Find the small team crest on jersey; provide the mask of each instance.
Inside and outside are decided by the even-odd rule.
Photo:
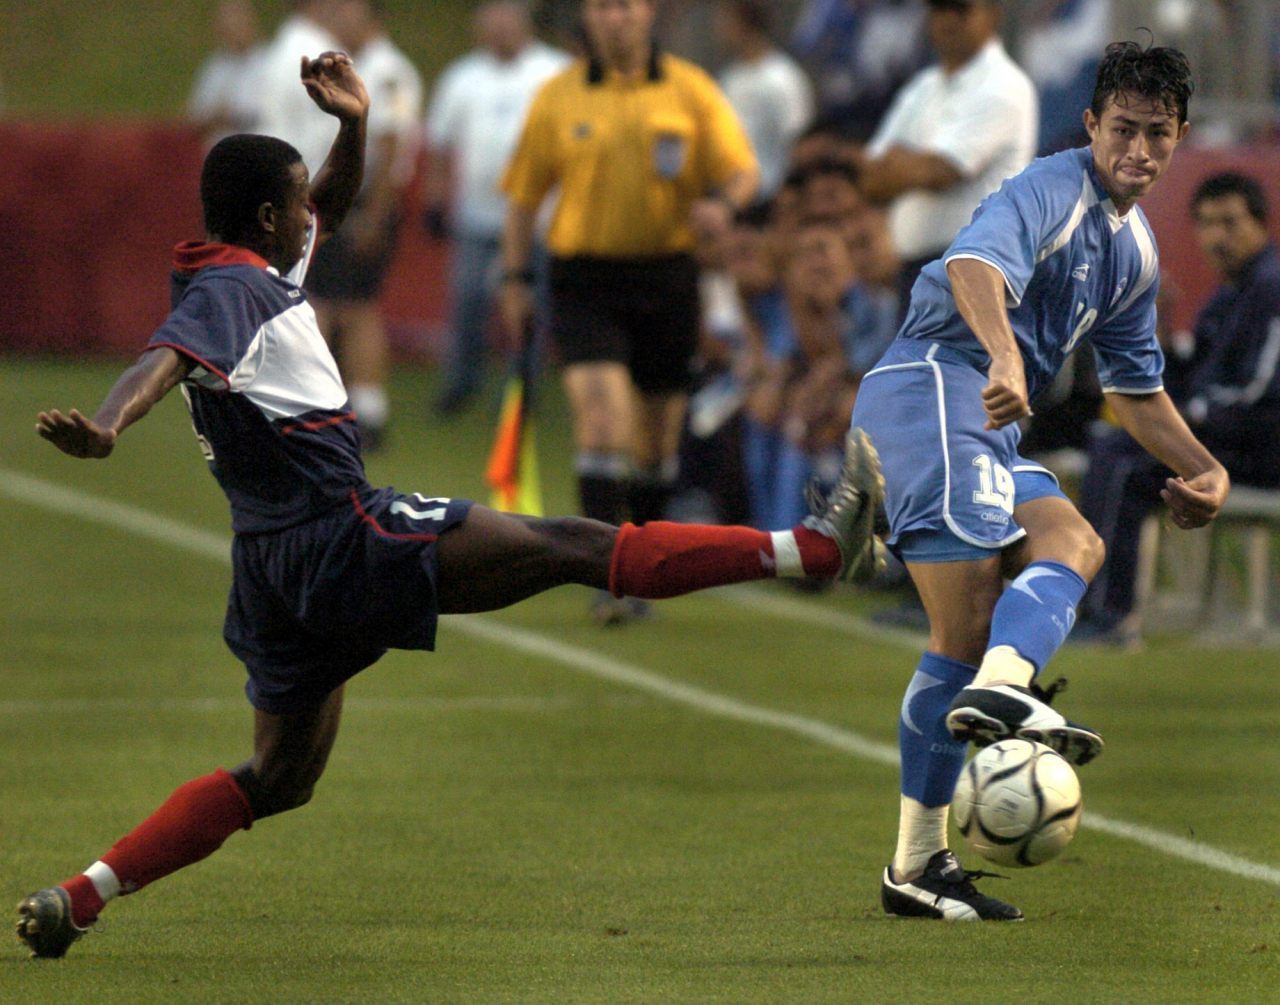
[[[1089,263],[1084,263],[1077,266],[1073,269],[1071,274],[1074,279],[1086,283],[1090,269]]]
[[[660,133],[654,139],[654,167],[659,176],[665,179],[673,179],[680,174],[685,164],[688,151],[688,143],[685,137],[674,133]]]
[[[575,140],[584,140],[590,137],[592,132],[591,123],[584,121],[577,123],[574,127],[572,133]]]

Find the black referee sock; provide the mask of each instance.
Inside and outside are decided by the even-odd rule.
[[[639,470],[634,473],[628,492],[628,499],[632,521],[638,525],[652,521],[665,519],[667,508],[674,491],[676,480],[676,465],[665,463],[655,467]]]
[[[627,519],[627,494],[630,481],[630,463],[624,455],[582,450],[575,458],[575,470],[577,474],[581,509],[584,516],[618,526]]]

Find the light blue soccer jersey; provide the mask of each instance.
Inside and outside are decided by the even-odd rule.
[[[946,262],[971,257],[997,268],[1005,278],[1008,313],[1024,362],[1030,398],[1052,381],[1070,354],[1086,336],[1094,348],[1100,381],[1105,392],[1148,393],[1162,389],[1163,358],[1155,335],[1155,300],[1160,278],[1156,243],[1146,218],[1136,205],[1122,218],[1094,172],[1090,148],[1079,148],[1037,160],[985,199],[942,257],[924,268],[912,291],[910,307],[898,338],[936,341],[965,354],[984,372],[990,359],[957,310],[946,272]]]

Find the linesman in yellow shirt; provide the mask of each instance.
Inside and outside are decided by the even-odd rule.
[[[548,193],[559,187],[547,241],[550,252],[550,332],[564,367],[564,380],[574,419],[575,469],[583,514],[612,524],[660,519],[675,481],[677,450],[700,328],[698,271],[692,252],[699,238],[717,236],[752,199],[758,186],[758,166],[742,125],[712,79],[697,66],[659,50],[653,40],[654,0],[583,0],[582,11],[589,55],[547,82],[536,96],[502,185],[510,201],[503,237],[502,314],[510,335],[516,339],[531,316],[531,247],[537,213]],[[592,610],[602,624],[625,620],[635,609],[605,594]]]

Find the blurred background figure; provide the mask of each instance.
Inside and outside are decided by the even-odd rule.
[[[224,136],[239,132],[252,132],[257,128],[260,76],[265,50],[260,38],[258,18],[250,0],[220,0],[215,10],[213,26],[218,45],[199,68],[188,103],[187,116],[201,131],[207,149]]]
[[[394,252],[407,188],[413,176],[422,103],[422,82],[415,67],[387,36],[382,0],[335,0],[331,24],[339,45],[348,52],[370,95],[364,176],[358,199],[336,234],[317,251],[306,280],[321,331],[332,345],[354,409],[358,416],[364,451],[376,450],[382,444],[391,412],[385,387],[389,363],[387,336],[379,308],[380,292]]]
[[[1280,253],[1268,234],[1268,207],[1264,192],[1254,177],[1228,172],[1208,177],[1196,188],[1190,207],[1200,247],[1223,281],[1196,319],[1190,357],[1176,345],[1172,333],[1165,330],[1166,388],[1196,436],[1222,461],[1235,485],[1280,486],[1280,319]],[[1073,638],[1125,645],[1137,641],[1141,627],[1133,622],[1138,546],[1142,519],[1162,505],[1159,492],[1172,473],[1153,459],[1123,430],[1105,425],[1091,438],[1081,508],[1108,547],[1104,564],[1085,597]]]
[[[760,195],[767,198],[779,187],[786,172],[792,145],[811,121],[814,111],[814,98],[811,84],[799,64],[774,43],[771,5],[765,0],[717,0],[715,22],[716,36],[731,59],[718,78],[722,89],[741,120],[756,153],[761,172]]]
[[[900,291],[904,310],[919,270],[942,253],[969,219],[981,200],[1028,164],[1034,154],[1039,126],[1035,89],[1029,78],[1010,58],[1000,40],[1001,6],[998,0],[928,0],[926,24],[928,36],[939,62],[918,72],[898,94],[860,160],[859,186],[870,201],[889,204],[889,227],[901,262]]]
[[[302,56],[316,57],[323,52],[341,48],[332,31],[336,0],[294,0],[290,14],[280,25],[264,55],[259,81],[256,131],[283,139],[299,151],[312,179],[316,176],[337,134],[336,120],[318,109],[298,83]]]
[[[564,384],[574,420],[575,470],[583,515],[606,522],[639,524],[663,518],[678,478],[678,450],[701,327],[699,268],[694,252],[700,241],[716,240],[730,228],[735,213],[753,201],[760,177],[750,143],[731,105],[709,75],[694,64],[662,51],[654,41],[655,0],[581,0],[590,56],[552,78],[536,96],[503,183],[510,199],[503,239],[503,316],[510,339],[518,338],[532,316],[531,249],[537,213],[552,190],[558,188],[550,231],[550,332],[564,365]],[[619,624],[638,612],[604,592],[593,606],[592,616],[601,624]]]
[[[1036,85],[1040,110],[1040,124],[1037,151],[1041,156],[1088,143],[1082,122],[1082,110],[1090,104],[1097,69],[1103,50],[1112,37],[1112,0],[1035,0],[1023,9],[1018,50],[1020,62]]]
[[[435,88],[426,122],[429,157],[424,183],[425,225],[435,239],[453,238],[450,280],[452,304],[443,388],[433,407],[440,417],[456,414],[471,404],[484,382],[490,325],[498,284],[500,241],[507,205],[498,184],[517,141],[531,100],[543,83],[568,63],[568,55],[534,39],[527,5],[515,0],[493,0],[480,6],[475,15],[476,49],[447,67]]]
[[[808,0],[799,13],[790,46],[816,83],[819,117],[836,125],[845,136],[865,143],[887,110],[896,92],[929,59],[923,31],[924,13],[920,0]]]

